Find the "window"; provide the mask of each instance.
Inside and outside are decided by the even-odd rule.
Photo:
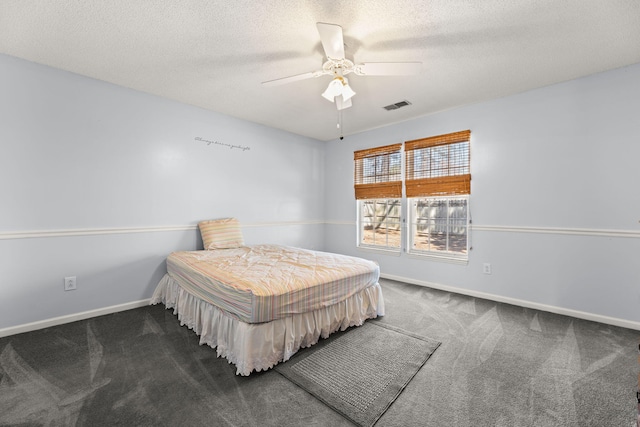
[[[422,196],[466,194],[470,194],[470,183],[471,179],[470,170],[470,130],[455,133],[405,142],[406,162],[406,193],[407,198]]]
[[[406,177],[405,181],[406,195],[409,207],[408,248],[409,253],[468,259],[468,249],[469,209],[468,202],[470,191],[470,130],[405,142],[405,153]]]
[[[370,199],[358,201],[359,211],[358,219],[359,229],[359,246],[365,246],[399,251],[401,247],[401,199]]]
[[[468,259],[469,243],[469,201],[471,177],[470,170],[470,130],[404,142],[404,182],[406,199],[402,198],[403,173],[402,144],[396,144],[354,152],[354,185],[358,208],[357,220],[358,232],[358,246],[400,252],[405,239],[408,253],[461,260]],[[407,216],[406,240],[403,235],[404,224],[403,201],[406,201]]]
[[[459,196],[455,197],[441,197],[415,198],[411,199],[409,213],[409,253],[452,257],[453,258],[466,258],[468,251],[468,196]]]
[[[399,252],[401,247],[401,213],[402,177],[401,144],[391,145],[353,152],[355,165],[354,176],[354,186],[358,207],[357,221],[358,225],[358,246],[390,250]]]

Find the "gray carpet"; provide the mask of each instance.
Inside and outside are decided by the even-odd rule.
[[[383,414],[441,343],[415,335],[394,327],[369,321],[362,325],[333,335],[310,348],[302,350],[286,363],[278,364],[275,370],[290,380],[359,426],[368,427],[373,425]]]
[[[477,426],[631,427],[636,419],[636,386],[638,375],[638,331],[631,330],[386,280],[382,284],[387,315],[376,321],[443,342],[374,426],[378,427],[442,426]],[[245,377],[236,376],[234,367],[217,357],[211,347],[198,345],[198,337],[186,327],[181,327],[172,312],[158,305],[123,312],[0,339],[0,426],[62,425],[67,426],[319,426],[346,427],[354,424],[274,370]]]

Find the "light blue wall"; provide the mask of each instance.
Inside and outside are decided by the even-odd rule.
[[[479,295],[640,323],[640,199],[638,193],[640,147],[634,122],[640,107],[640,64],[513,96],[453,110],[324,143],[6,56],[0,55],[0,198],[0,334],[23,325],[148,299],[164,271],[164,259],[170,251],[197,249],[201,244],[195,225],[201,219],[235,216],[242,222],[246,243],[272,242],[355,255],[377,260],[384,275]],[[472,247],[467,266],[361,251],[356,248],[352,151],[465,129],[472,130]],[[63,292],[64,276],[78,276],[78,290]],[[493,275],[482,275],[484,262],[492,263]]]
[[[640,64],[504,98],[443,112],[418,119],[358,134],[327,144],[325,161],[327,165],[325,217],[327,224],[326,250],[373,258],[380,263],[382,274],[406,280],[531,305],[569,313],[573,311],[640,323],[640,199],[638,187],[640,180],[640,143],[637,124],[640,107],[640,68]],[[471,129],[471,153],[472,191],[470,202],[473,225],[469,263],[464,266],[422,259],[365,252],[356,248],[356,204],[353,194],[353,151],[446,133]],[[482,263],[492,263],[492,275],[482,274]]]
[[[323,246],[324,147],[321,142],[6,56],[0,54],[0,198],[0,329],[149,298],[164,269],[165,256],[172,251],[197,249],[202,244],[195,226],[199,220],[233,216],[240,220],[247,243],[275,242],[320,250]],[[63,292],[63,277],[77,276],[78,290]]]

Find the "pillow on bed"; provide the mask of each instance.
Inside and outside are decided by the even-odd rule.
[[[234,218],[227,218],[223,219],[202,221],[198,223],[203,242],[204,249],[207,250],[234,248],[240,247],[244,245],[243,237],[238,220]]]

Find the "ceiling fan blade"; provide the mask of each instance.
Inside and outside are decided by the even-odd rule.
[[[350,98],[345,101],[343,101],[342,95],[335,97],[335,100],[336,106],[338,110],[342,110],[348,108],[352,106],[352,102]]]
[[[275,86],[288,83],[311,78],[324,74],[323,72],[319,71],[312,71],[314,72],[309,72],[292,76],[262,82],[262,85],[267,86]]]
[[[420,73],[422,66],[422,62],[401,62],[397,63],[369,63],[357,64],[354,71],[357,75],[378,76],[416,75]]]
[[[325,53],[328,59],[341,59],[345,58],[343,34],[342,27],[338,25],[318,22],[317,27]]]

